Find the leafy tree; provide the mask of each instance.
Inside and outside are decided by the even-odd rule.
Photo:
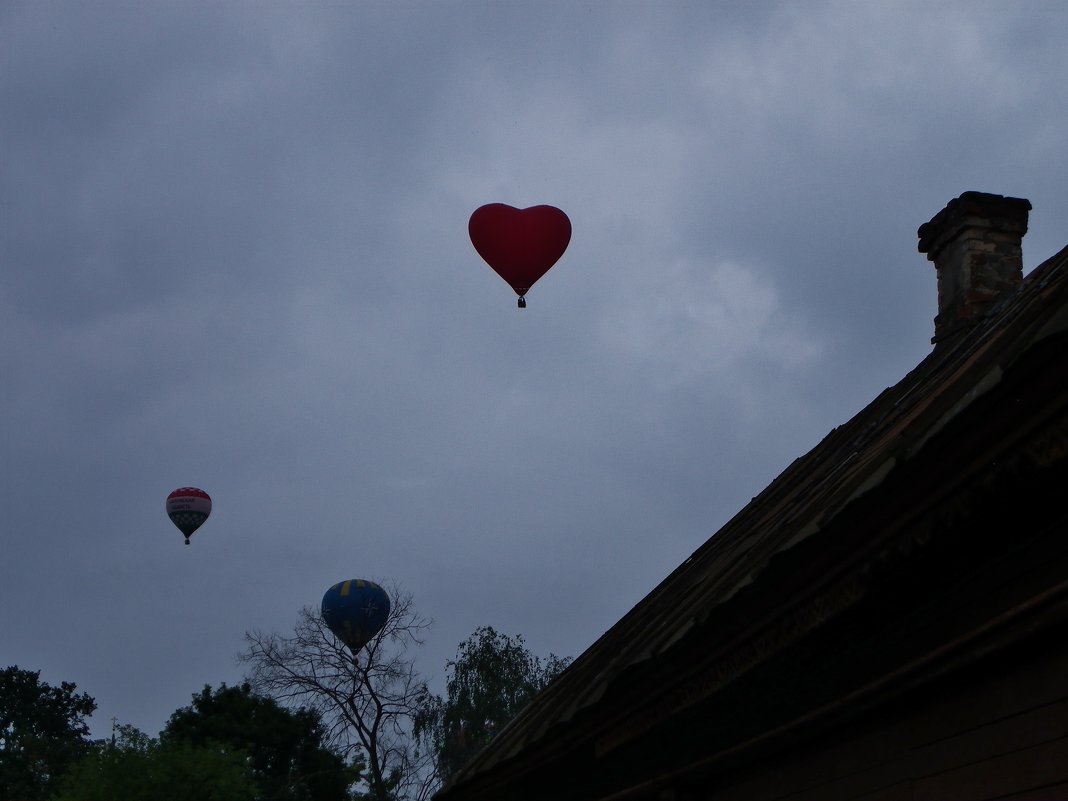
[[[0,800],[34,801],[46,798],[57,780],[89,747],[87,718],[96,708],[95,699],[84,693],[76,693],[76,684],[64,682],[56,688],[39,680],[40,673],[11,666],[0,672]]]
[[[444,782],[462,767],[571,662],[570,658],[561,658],[551,654],[544,663],[527,649],[522,635],[511,638],[485,625],[458,646],[457,657],[447,663],[446,699],[436,695],[429,696],[417,716],[413,730],[434,755],[437,781]]]
[[[238,658],[249,666],[249,680],[254,689],[286,705],[307,707],[318,712],[327,728],[329,741],[347,755],[363,754],[366,762],[362,797],[374,801],[428,798],[432,788],[432,756],[421,750],[411,731],[413,717],[429,695],[425,683],[416,671],[409,650],[422,643],[421,636],[432,623],[416,612],[411,595],[394,584],[390,589],[390,613],[384,628],[355,656],[325,626],[318,611],[307,607],[301,610],[292,636],[254,632],[245,633],[248,649]]]
[[[189,744],[184,742],[164,743],[149,737],[132,726],[119,725],[111,742],[97,742],[91,752],[77,763],[61,782],[58,794],[52,796],[52,801],[220,801],[254,801],[261,798],[243,752]]]
[[[317,712],[307,709],[286,709],[270,698],[253,693],[249,684],[238,687],[222,686],[214,691],[207,686],[193,697],[192,704],[173,713],[161,734],[161,742],[167,746],[181,744],[191,747],[244,754],[260,797],[274,801],[346,801],[352,797],[349,788],[360,779],[360,764],[351,765],[326,743],[326,733]]]

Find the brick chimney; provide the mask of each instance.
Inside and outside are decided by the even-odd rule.
[[[1028,214],[1032,204],[1026,199],[969,191],[950,201],[945,208],[918,229],[919,250],[935,263],[938,291],[938,313],[935,319],[935,335],[931,341],[936,344],[968,328],[978,320],[991,303],[1004,292],[1015,290],[1022,282],[1022,239],[1027,230]]]

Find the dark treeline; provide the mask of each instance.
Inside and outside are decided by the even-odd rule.
[[[156,737],[119,722],[107,738],[91,739],[87,720],[98,708],[94,699],[66,680],[57,687],[41,681],[39,672],[11,666],[0,672],[0,801],[195,801],[426,801],[569,663],[552,655],[544,662],[529,652],[521,636],[509,637],[485,626],[475,631],[446,665],[446,695],[433,695],[415,669],[413,653],[431,622],[416,613],[411,596],[395,586],[391,591],[390,620],[373,641],[354,655],[339,642],[311,609],[301,610],[292,634],[249,632],[240,659],[249,669],[241,686],[204,686],[187,705],[175,711]]]

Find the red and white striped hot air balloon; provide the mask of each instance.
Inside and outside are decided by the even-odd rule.
[[[193,487],[182,487],[171,492],[168,496],[166,502],[166,511],[171,521],[184,535],[186,545],[190,542],[189,538],[207,519],[211,513],[212,503],[210,496],[203,490]]]

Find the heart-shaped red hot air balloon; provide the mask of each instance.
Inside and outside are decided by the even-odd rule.
[[[564,212],[552,206],[540,205],[520,210],[504,204],[495,203],[482,206],[472,214],[469,223],[470,238],[477,252],[513,289],[519,296],[518,307],[525,308],[525,294],[535,282],[557,262],[568,246],[572,232],[570,220]]]

